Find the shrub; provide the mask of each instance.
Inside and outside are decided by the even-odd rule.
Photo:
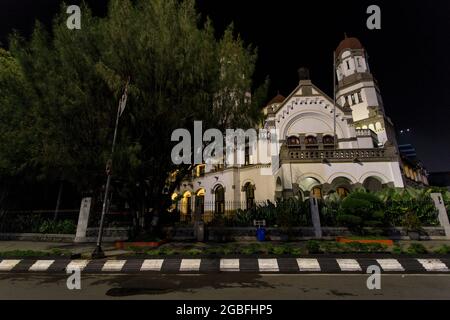
[[[278,255],[289,254],[290,252],[289,248],[287,247],[279,246],[277,246],[273,248],[272,251],[273,254]]]
[[[440,254],[450,254],[450,246],[446,245],[444,245],[440,247],[434,251],[435,253]]]
[[[408,255],[409,254],[424,254],[428,253],[428,251],[425,247],[424,245],[417,243],[411,243],[407,250]]]
[[[380,199],[373,194],[359,191],[350,194],[348,197],[343,200],[338,213],[337,221],[341,224],[349,228],[358,233],[363,233],[363,228],[367,226],[374,227],[380,226],[384,224],[384,215],[382,209],[382,203]]]
[[[321,253],[320,243],[318,241],[314,240],[309,240],[306,245],[308,252],[313,254],[316,253]]]
[[[392,249],[392,253],[395,254],[403,254],[404,252],[403,248],[402,247],[398,245],[394,245],[394,247]]]
[[[187,255],[194,256],[202,254],[203,251],[199,249],[195,248],[193,248],[186,251],[186,253]]]
[[[48,234],[74,234],[76,231],[76,226],[71,220],[57,221],[47,220],[43,222],[39,228],[39,233]]]

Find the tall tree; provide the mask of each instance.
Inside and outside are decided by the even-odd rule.
[[[103,183],[104,165],[109,155],[118,101],[126,81],[130,79],[128,106],[120,121],[120,130],[113,171],[116,180],[121,180],[120,191],[137,211],[152,206],[158,213],[167,206],[170,190],[190,170],[189,166],[175,166],[171,160],[171,133],[180,127],[192,130],[194,120],[203,120],[203,127],[224,129],[229,126],[255,126],[260,116],[261,88],[253,90],[258,93],[249,99],[253,88],[252,79],[256,57],[255,49],[244,47],[242,40],[234,36],[232,26],[227,30],[222,38],[216,40],[211,21],[201,23],[193,0],[158,0],[146,1],[112,0],[109,5],[108,15],[104,18],[93,17],[87,7],[82,7],[82,30],[69,30],[65,23],[65,9],[56,19],[50,36],[38,23],[29,43],[16,35],[11,42],[11,50],[19,62],[36,99],[33,109],[36,131],[40,142],[32,155],[41,164],[43,175],[69,181],[83,188],[98,189]]]

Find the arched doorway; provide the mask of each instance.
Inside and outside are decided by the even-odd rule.
[[[352,183],[351,180],[345,177],[337,177],[332,181],[331,186],[332,190],[336,192],[336,194],[340,196],[342,198],[344,198],[349,194],[352,187]]]
[[[201,218],[204,214],[204,204],[205,194],[205,190],[206,189],[202,188],[198,190],[195,195],[195,213],[197,220],[200,220]]]
[[[243,190],[245,192],[246,202],[246,208],[247,210],[253,208],[255,205],[255,186],[249,182],[245,184]]]
[[[184,221],[189,220],[191,216],[192,212],[192,196],[191,192],[188,191],[183,194],[183,198],[181,200],[181,209],[180,207],[181,219]]]
[[[221,215],[225,213],[225,191],[223,187],[224,186],[218,185],[214,191],[215,203],[215,214],[219,214]]]
[[[304,191],[304,193],[305,197],[309,197],[322,198],[321,182],[316,179],[317,178],[310,177],[306,177],[299,181],[299,188]]]
[[[383,189],[383,185],[381,180],[379,178],[372,176],[367,178],[366,178],[363,183],[363,187],[368,191],[373,192],[381,191]]]

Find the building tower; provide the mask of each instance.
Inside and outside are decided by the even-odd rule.
[[[355,129],[370,129],[378,135],[379,147],[388,143],[396,145],[395,133],[391,120],[386,116],[383,102],[378,85],[370,70],[367,53],[365,49],[357,38],[344,36],[346,37],[338,46],[335,53],[336,61],[335,60],[337,78],[336,97],[337,103],[343,107],[346,106],[351,108],[353,117],[354,125]]]

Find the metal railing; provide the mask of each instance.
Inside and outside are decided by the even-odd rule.
[[[304,150],[297,148],[289,148],[286,156],[281,158],[284,160],[292,160],[301,162],[320,161],[346,161],[350,160],[353,161],[357,160],[364,161],[378,161],[383,160],[388,161],[391,157],[390,153],[385,149],[345,149],[331,150],[327,149],[319,150]]]
[[[204,222],[209,223],[218,218],[231,219],[236,214],[238,210],[248,210],[254,207],[267,205],[267,201],[258,201],[251,200],[247,201],[210,201],[194,203],[190,206],[181,204],[177,207],[180,213],[180,222],[189,223],[193,222],[197,219]]]

